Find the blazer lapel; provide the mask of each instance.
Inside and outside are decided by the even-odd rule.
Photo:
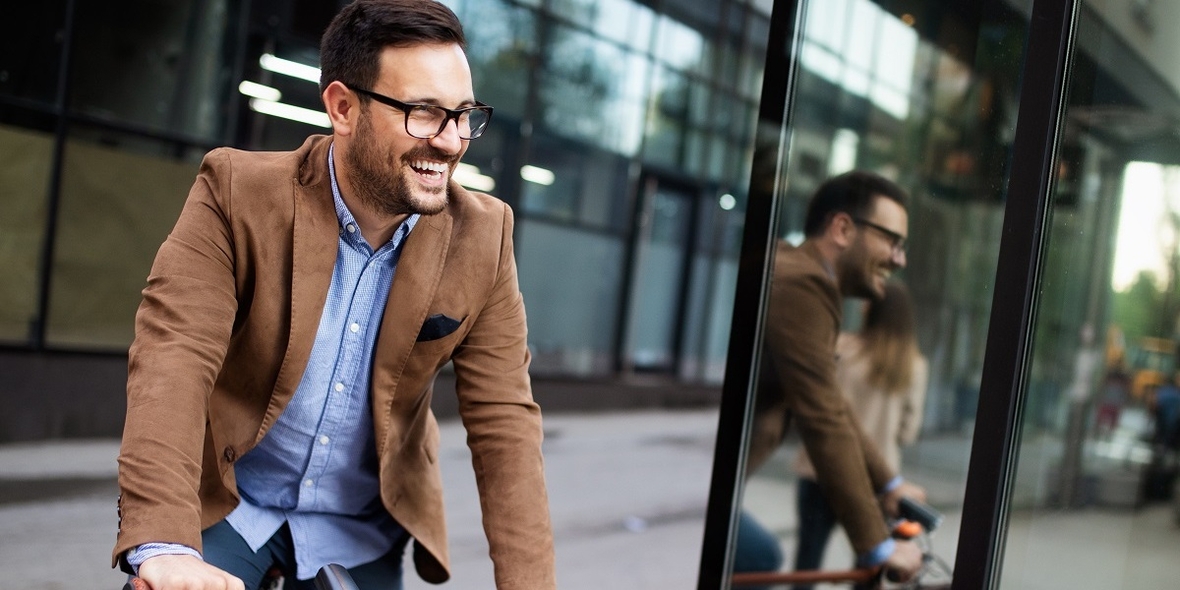
[[[323,141],[311,149],[300,178],[292,179],[294,206],[292,237],[292,251],[290,332],[288,336],[287,350],[276,380],[275,388],[256,442],[260,440],[293,396],[305,370],[323,311],[338,251],[339,223],[334,207],[330,181],[327,169],[327,147],[330,141]]]
[[[439,214],[421,217],[408,238],[399,259],[376,343],[371,387],[375,434],[379,453],[383,451],[392,418],[391,407],[402,370],[416,341],[419,330],[426,318],[440,282],[450,242],[453,220],[449,212],[445,210]]]

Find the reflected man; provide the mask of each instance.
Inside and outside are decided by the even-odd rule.
[[[889,466],[873,443],[865,436],[837,382],[835,348],[842,321],[842,298],[882,298],[888,278],[906,263],[904,244],[909,229],[905,192],[893,182],[872,172],[852,171],[823,182],[810,201],[805,222],[805,240],[798,248],[781,241],[777,247],[765,329],[763,360],[747,467],[751,474],[767,460],[781,442],[792,417],[816,471],[816,479],[856,551],[860,567],[882,565],[908,580],[921,566],[921,552],[912,542],[892,540],[881,511],[896,515],[898,499],[906,495],[924,501],[924,490],[901,479]]]

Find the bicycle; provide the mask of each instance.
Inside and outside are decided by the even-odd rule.
[[[907,582],[898,582],[889,579],[889,574],[880,567],[845,570],[813,570],[782,572],[742,572],[732,574],[731,587],[740,588],[759,586],[801,585],[823,583],[848,584],[868,590],[947,590],[951,589],[952,571],[947,563],[932,552],[931,535],[941,523],[943,516],[930,507],[903,497],[899,505],[900,520],[893,527],[893,538],[913,541],[919,545],[923,555],[923,564],[917,575]]]

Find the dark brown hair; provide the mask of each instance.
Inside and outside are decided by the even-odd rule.
[[[914,308],[907,288],[899,282],[891,281],[886,284],[884,296],[869,302],[860,334],[863,345],[860,354],[865,355],[869,361],[868,383],[890,393],[902,393],[913,381],[914,358],[920,356],[916,338]]]
[[[810,200],[805,221],[804,232],[807,237],[814,237],[824,232],[833,216],[839,212],[843,212],[855,218],[867,218],[875,204],[875,198],[879,196],[893,200],[903,208],[907,206],[907,196],[905,191],[892,181],[874,172],[855,170],[828,179],[816,190]]]
[[[433,0],[357,0],[347,6],[332,20],[322,38],[320,52],[321,70],[320,87],[321,93],[333,80],[365,89],[371,89],[376,83],[379,71],[379,56],[386,47],[402,47],[429,43],[456,44],[465,49],[466,43],[464,32],[456,15],[446,6]],[[362,101],[367,103],[367,97],[362,96]]]

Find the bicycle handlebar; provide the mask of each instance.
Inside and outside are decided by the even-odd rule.
[[[907,497],[902,497],[899,501],[899,516],[904,519],[916,522],[922,526],[928,532],[932,532],[940,526],[943,518],[942,514],[930,507]]]
[[[349,574],[346,568],[338,564],[332,563],[322,566],[314,580],[314,585],[316,590],[359,590],[354,581]]]

